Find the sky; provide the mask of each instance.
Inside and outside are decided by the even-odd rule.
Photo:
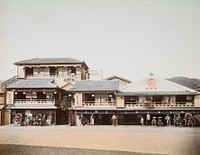
[[[133,81],[148,77],[150,72],[153,72],[156,77],[167,78],[178,76],[183,76],[191,78],[200,78],[200,0],[102,0],[16,0],[0,0],[0,79],[5,80],[16,75],[17,68],[13,63],[19,61],[34,58],[69,57],[86,62],[90,69],[102,69],[104,78],[114,75],[118,75],[129,79]]]

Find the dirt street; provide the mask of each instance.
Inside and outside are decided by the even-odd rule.
[[[83,126],[79,127],[71,126],[51,126],[39,127],[35,126],[23,127],[1,126],[0,129],[0,144],[14,144],[21,145],[44,146],[58,147],[77,148],[97,149],[104,150],[110,150],[125,151],[142,153],[163,154],[170,154],[177,155],[181,154],[186,155],[200,155],[200,128],[192,128],[170,127],[154,127],[146,126],[148,127],[136,126]]]

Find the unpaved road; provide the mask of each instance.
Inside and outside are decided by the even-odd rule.
[[[35,127],[37,126],[22,127],[2,126],[0,129],[0,144],[15,144],[20,145],[43,146],[57,147],[68,148],[84,148],[91,149],[110,150],[123,151],[143,153],[162,154],[170,154],[177,155],[181,154],[186,155],[200,155],[200,128],[191,128],[169,127],[157,127],[127,126],[83,126],[79,127],[61,126],[55,126]]]

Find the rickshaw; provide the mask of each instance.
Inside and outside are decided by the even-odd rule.
[[[162,117],[158,117],[158,126],[163,126],[164,124],[162,120]]]
[[[192,114],[188,113],[186,113],[184,118],[185,122],[185,126],[191,127],[189,126],[193,127],[195,125],[194,116],[193,118]]]
[[[151,121],[152,126],[156,126],[157,124],[157,122],[156,117],[153,117],[152,122]]]
[[[42,125],[42,114],[38,113],[40,114],[38,114],[35,116],[34,125]]]
[[[22,118],[23,118],[21,113],[17,113],[14,117],[12,123],[13,121],[13,125],[16,126],[21,126],[22,124]]]
[[[175,126],[177,126],[181,127],[183,125],[183,121],[180,115],[178,115],[174,118],[175,122]]]

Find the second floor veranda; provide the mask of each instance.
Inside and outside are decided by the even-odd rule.
[[[70,66],[71,67],[67,66],[69,67],[62,66],[58,67],[52,66],[46,66],[42,67],[26,67],[24,68],[25,72],[25,74],[24,72],[26,78],[50,78],[48,77],[53,78],[63,78],[72,77],[81,79],[82,77],[82,75],[80,67],[76,67]]]
[[[194,107],[194,96],[190,95],[179,95],[175,96],[125,96],[124,101],[124,106],[128,108],[128,107],[143,108],[153,108],[172,107]]]
[[[110,106],[114,107],[116,106],[116,102],[114,93],[83,93],[82,96],[82,102],[81,100],[82,104],[80,104],[84,107],[94,107],[92,106],[100,107],[98,106],[102,107],[106,107],[109,106],[110,108]],[[76,104],[73,102],[72,101],[72,106],[73,106]],[[76,98],[75,101],[76,102]]]
[[[14,104],[51,104],[55,105],[58,104],[59,98],[58,92],[54,91],[55,92],[38,91],[36,92],[32,91],[34,92],[27,92],[23,91],[25,92],[14,92]]]

